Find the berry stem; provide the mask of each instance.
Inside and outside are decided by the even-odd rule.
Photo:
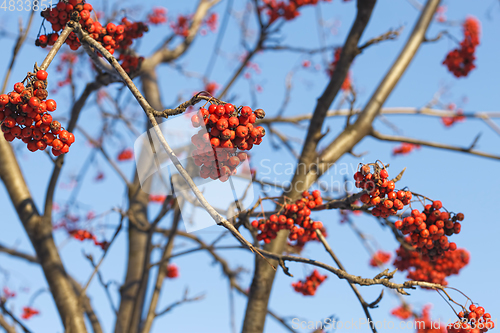
[[[62,46],[65,42],[69,35],[75,28],[76,22],[73,21],[69,21],[66,26],[63,30],[55,43],[43,61],[39,68],[35,68],[35,72],[38,70],[47,70],[47,69],[54,58],[59,51]]]

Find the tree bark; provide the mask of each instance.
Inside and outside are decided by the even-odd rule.
[[[359,53],[358,44],[371,16],[376,0],[359,0],[357,4],[358,10],[357,15],[343,48],[338,64],[335,69],[331,79],[323,94],[318,100],[313,117],[310,123],[308,132],[301,156],[299,160],[299,166],[308,166],[304,168],[298,167],[294,175],[291,188],[287,191],[286,196],[292,199],[298,198],[302,191],[306,190],[312,185],[305,182],[307,171],[316,161],[316,147],[321,135],[321,129],[328,110],[346,77],[350,66],[355,57]],[[242,330],[243,333],[254,333],[263,332],[266,318],[269,299],[276,272],[266,261],[256,255],[255,262],[255,269],[249,295],[245,317]],[[263,247],[265,250],[276,253],[282,253],[287,242],[288,232],[280,232],[275,240]],[[274,266],[278,267],[276,260],[271,262]]]
[[[83,311],[78,302],[77,296],[74,292],[70,279],[65,269],[60,257],[52,235],[52,224],[50,220],[42,218],[36,208],[12,149],[9,143],[0,134],[0,176],[6,188],[10,198],[27,233],[37,255],[66,331],[73,333],[85,333],[87,332],[84,320]]]

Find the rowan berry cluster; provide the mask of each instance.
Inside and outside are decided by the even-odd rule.
[[[460,270],[469,263],[470,257],[469,253],[463,249],[459,249],[455,251],[449,251],[444,253],[442,257],[432,260],[427,256],[421,254],[416,251],[410,251],[402,246],[395,252],[397,256],[393,265],[401,271],[407,271],[408,273],[407,278],[418,281],[424,281],[439,284],[445,286],[449,283],[445,279],[449,276],[459,274]]]
[[[174,264],[169,264],[166,269],[166,277],[169,278],[175,278],[179,277],[179,272],[178,267]]]
[[[77,230],[71,230],[67,232],[74,238],[80,241],[88,240],[92,240],[93,241],[95,245],[100,247],[104,250],[106,250],[109,245],[108,241],[99,242],[96,237],[96,236],[89,232],[90,231],[79,229],[75,229]]]
[[[7,287],[4,287],[3,290],[3,295],[2,297],[6,298],[4,299],[14,298],[16,295],[16,293],[12,291]]]
[[[392,154],[393,156],[400,155],[405,155],[410,153],[411,152],[415,149],[420,149],[421,146],[417,144],[406,143],[402,142],[401,145],[393,149]]]
[[[30,151],[45,150],[47,146],[51,146],[53,155],[56,156],[67,153],[70,146],[74,143],[75,139],[74,135],[62,128],[58,121],[54,121],[50,113],[56,110],[57,105],[55,101],[51,99],[47,99],[48,95],[47,89],[47,72],[43,70],[39,70],[36,74],[30,74],[21,82],[17,82],[14,86],[14,90],[8,94],[4,94],[0,95],[0,115],[1,129],[4,134],[5,139],[10,142],[17,138],[22,140]]]
[[[436,200],[431,204],[427,204],[422,212],[416,209],[411,210],[411,215],[395,222],[395,227],[405,235],[410,235],[409,243],[416,247],[418,251],[432,259],[440,257],[447,251],[454,251],[457,247],[454,242],[449,243],[448,236],[455,234],[459,234],[461,230],[461,226],[460,222],[465,218],[463,213],[454,214],[452,217],[448,212],[441,211],[442,205],[441,201]]]
[[[147,17],[148,23],[155,25],[158,25],[163,24],[167,22],[167,16],[166,18],[167,11],[165,8],[161,7],[154,7],[152,11]]]
[[[225,104],[211,104],[207,109],[202,107],[196,114],[191,117],[192,124],[195,128],[199,127],[203,127],[198,133],[192,136],[191,141],[196,147],[192,154],[195,164],[200,167],[200,176],[204,179],[218,179],[223,182],[227,181],[231,175],[236,174],[236,167],[243,161],[247,159],[247,155],[244,151],[248,151],[252,149],[254,145],[259,145],[265,135],[265,131],[263,127],[259,126],[255,127],[253,125],[257,119],[263,119],[266,113],[261,109],[257,109],[253,111],[250,107],[246,106],[236,109],[233,104],[227,103]]]
[[[443,64],[447,66],[449,71],[457,77],[464,77],[468,75],[470,71],[476,67],[474,64],[475,57],[474,53],[476,48],[479,44],[480,24],[478,20],[473,17],[468,17],[465,21],[463,25],[464,38],[460,45],[460,47],[454,50],[450,51],[443,62]]]
[[[276,238],[278,231],[285,229],[290,230],[289,240],[296,241],[295,245],[302,246],[307,242],[311,240],[317,240],[317,236],[314,230],[319,230],[326,235],[326,231],[323,226],[322,222],[314,221],[310,218],[311,210],[317,206],[323,203],[320,191],[316,190],[311,193],[304,191],[301,198],[294,203],[285,205],[283,211],[279,214],[273,214],[267,219],[254,220],[251,225],[258,230],[257,240],[262,240],[266,243],[270,243],[272,239]]]
[[[123,18],[118,26],[110,21],[104,28],[100,22],[91,18],[91,13],[93,9],[92,5],[81,0],[70,0],[66,1],[60,0],[55,7],[48,8],[41,13],[46,20],[51,23],[52,28],[55,32],[48,35],[40,35],[36,41],[36,45],[43,48],[49,45],[53,45],[59,36],[59,33],[71,19],[77,19],[84,30],[112,54],[114,54],[115,50],[121,52],[120,60],[125,71],[131,73],[136,70],[144,58],[130,55],[123,55],[135,39],[142,37],[144,32],[148,32],[148,26],[142,22],[130,22],[127,18]],[[74,32],[71,32],[65,42],[67,43],[72,50],[77,50],[81,45],[80,40]]]
[[[417,328],[416,333],[446,333],[446,329],[444,325],[441,325],[441,321],[432,321],[430,313],[431,305],[425,305],[422,311],[422,315],[416,318],[415,319],[415,323],[420,322],[418,323],[422,323],[415,327]]]
[[[117,157],[117,160],[121,162],[122,161],[127,161],[133,159],[133,151],[131,148],[128,148],[121,150]]]
[[[393,309],[391,312],[392,315],[399,318],[403,320],[405,320],[409,318],[413,315],[413,313],[408,305],[405,304]]]
[[[362,165],[360,170],[354,174],[355,186],[369,192],[364,194],[359,198],[364,204],[376,206],[370,211],[373,216],[385,218],[389,216],[396,215],[398,210],[402,210],[404,206],[409,204],[413,194],[409,191],[395,191],[395,182],[387,179],[389,175],[385,167],[381,168],[377,163]],[[373,173],[371,167],[374,168]]]
[[[491,320],[491,316],[489,313],[485,313],[485,309],[483,307],[472,304],[469,307],[469,311],[465,310],[458,313],[459,320],[454,323],[448,325],[448,333],[483,333],[495,327],[495,323]]]
[[[287,2],[283,1],[269,0],[263,0],[264,5],[260,8],[262,10],[266,9],[266,12],[269,18],[269,24],[273,23],[273,22],[282,17],[286,20],[291,20],[299,16],[300,14],[298,10],[301,7],[307,5],[316,5],[320,0],[290,0]],[[322,0],[325,2],[331,2],[331,0]]]
[[[327,69],[327,74],[331,77],[333,74],[334,70],[337,65],[341,55],[342,47],[337,47],[334,52],[334,59]],[[349,71],[341,87],[341,90],[346,91],[350,90],[352,84],[351,79],[351,72]]]
[[[29,306],[25,306],[27,307],[23,307],[23,313],[21,314],[21,318],[27,320],[36,315],[40,314],[40,312],[36,309],[33,308]]]
[[[456,111],[456,106],[454,103],[450,103],[447,107],[447,109],[451,111],[455,111],[456,115],[455,115],[451,117],[442,117],[441,120],[443,124],[447,127],[451,127],[453,125],[457,122],[461,122],[465,120],[465,116],[463,114],[463,110],[459,107]]]
[[[316,269],[303,281],[299,281],[295,283],[292,283],[292,287],[294,287],[295,291],[301,293],[305,296],[314,296],[318,287],[319,287],[327,277],[326,275],[322,276]]]
[[[387,252],[381,251],[379,250],[373,255],[370,261],[370,266],[374,267],[378,267],[378,266],[386,263],[390,260],[391,256],[391,254]]]

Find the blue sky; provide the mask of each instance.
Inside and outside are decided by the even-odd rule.
[[[354,148],[355,153],[367,153],[361,157],[345,156],[338,162],[350,168],[379,159],[390,164],[389,175],[396,175],[403,167],[407,168],[400,184],[434,199],[440,199],[448,210],[466,214],[461,234],[453,236],[453,241],[471,252],[471,263],[457,276],[448,278],[449,285],[461,290],[491,313],[493,318],[499,318],[500,306],[496,298],[500,290],[495,278],[500,272],[495,261],[500,251],[495,246],[499,232],[496,191],[500,185],[496,172],[499,163],[488,159],[424,147],[407,156],[391,157],[391,151],[397,145],[367,138]],[[389,107],[421,107],[427,104],[438,91],[445,90],[440,100],[445,104],[453,102],[470,112],[498,111],[499,101],[498,58],[500,51],[498,40],[500,9],[499,1],[472,2],[462,0],[445,2],[448,20],[460,22],[469,14],[479,19],[482,27],[481,43],[477,50],[476,68],[467,78],[455,79],[440,62],[457,44],[446,36],[437,42],[424,44],[385,104]],[[249,68],[251,80],[240,78],[227,95],[226,101],[263,108],[270,117],[276,114],[284,99],[286,75],[294,68],[292,95],[285,116],[310,113],[328,81],[322,55],[308,56],[295,53],[269,51],[257,55],[253,61],[261,70],[260,74]],[[165,281],[159,310],[183,297],[185,288],[189,288],[190,295],[207,294],[202,301],[180,306],[156,321],[152,332],[231,332],[228,284],[219,267],[206,253],[198,252],[173,259],[179,267],[181,279]],[[356,107],[363,106],[401,49],[419,13],[408,1],[379,1],[363,37],[364,42],[389,30],[404,27],[399,38],[369,47],[355,61],[352,67],[353,81],[358,93]],[[321,320],[332,315],[345,321],[364,317],[361,307],[347,284],[330,273],[315,297],[305,297],[293,291],[291,284],[309,274],[313,269],[302,264],[288,263],[294,279],[278,272],[269,307],[279,315],[291,318],[298,316],[306,320]],[[114,207],[126,207],[126,192],[121,180],[98,153],[94,162],[86,171],[76,204],[70,210],[84,217],[89,210],[105,215],[89,225],[100,238],[110,238],[119,220],[118,214],[109,211]],[[479,120],[468,120],[446,129],[436,117],[402,115],[386,117],[406,136],[467,147],[481,133],[476,149],[498,154],[498,135]],[[350,273],[367,277],[375,276],[379,270],[368,267],[369,255],[349,227],[340,223],[340,214],[336,211],[313,213],[327,227],[329,243]],[[7,286],[19,295],[9,303],[17,315],[34,293],[47,287],[42,272],[37,266],[0,254],[0,287]],[[245,2],[235,1],[232,15],[221,46],[222,50],[209,79],[223,85],[231,75],[243,50],[240,43],[239,18],[247,19],[252,33],[256,27],[254,18],[245,14]],[[42,207],[51,169],[51,161],[41,152],[32,154],[16,143],[20,164],[38,207]],[[342,45],[355,13],[355,2],[336,1],[321,5],[326,45]],[[69,240],[64,232],[55,232],[56,240],[68,271],[80,282],[86,282],[92,269],[81,251],[100,259],[101,250],[88,243]],[[204,87],[200,79],[181,76],[175,68],[165,64],[158,69],[163,104],[169,108]],[[315,48],[321,45],[317,27],[318,13],[312,6],[303,10],[300,17],[284,26],[279,36],[286,45]],[[0,222],[0,243],[28,252],[34,253],[3,187],[0,197],[3,216]],[[71,193],[68,186],[87,160],[91,151],[82,134],[76,131],[77,141],[68,154],[55,201],[63,207]],[[186,71],[203,74],[206,70],[217,35],[210,32],[196,39],[191,50],[177,62]],[[43,313],[25,323],[37,333],[63,332],[51,295],[44,291],[32,303]],[[24,45],[9,82],[9,88],[44,58],[46,52],[33,45],[42,18],[36,16],[28,43]],[[121,281],[125,272],[126,235],[122,233],[110,250],[101,270],[106,281]],[[0,23],[2,47],[0,77],[4,77],[18,24],[18,18],[27,19],[27,13],[8,14],[0,11]],[[432,316],[445,321],[454,316],[451,308],[434,292],[415,289],[407,299],[419,311],[426,303],[433,303]],[[374,238],[382,250],[393,252],[398,247],[393,235],[373,218],[363,216],[353,218],[358,227]],[[257,168],[274,163],[293,164],[295,158],[284,148],[274,151],[267,135],[262,145],[253,151],[252,166]],[[105,331],[111,332],[115,318],[100,284],[94,279],[88,291]],[[220,250],[220,254],[229,261],[231,268],[246,267],[239,279],[244,289],[251,283],[253,256],[246,250]],[[139,106],[131,96],[114,85],[109,88],[110,95],[118,97],[120,105],[140,131],[144,123]],[[115,139],[110,138],[104,147],[115,157],[122,148],[132,147],[137,136],[121,124],[113,124]],[[103,126],[93,95],[77,124],[96,136]],[[139,46],[139,52],[147,56],[171,30],[166,26],[151,28]],[[387,291],[378,309],[371,310],[374,320],[391,320],[390,310],[399,305],[399,300]],[[67,120],[71,93],[66,86],[51,96],[58,101],[58,116]],[[192,11],[196,2],[165,1],[169,19]],[[147,8],[156,4],[152,1],[129,1],[120,3],[121,9],[134,4],[138,10],[129,14],[132,19],[144,18]],[[318,243],[307,245],[302,255],[331,263],[331,259]],[[461,27],[433,22],[428,34],[430,38],[446,28],[457,40],[462,38]],[[77,97],[93,74],[85,60],[78,64],[77,71],[82,80],[76,87]],[[234,312],[236,327],[240,329],[246,306],[245,298],[235,294]],[[331,140],[344,126],[345,118],[328,119],[325,126],[331,130],[324,142]],[[302,140],[306,132],[289,125],[278,125],[277,130]],[[359,287],[367,302],[375,300],[382,287]],[[208,241],[216,238],[222,230],[215,226],[195,233]],[[343,181],[344,173],[331,171],[323,180],[330,184]],[[175,253],[197,246],[184,239],[177,239]],[[265,332],[283,332],[282,328],[271,318],[267,319]],[[377,119],[374,127],[385,134],[395,134],[387,124]],[[127,176],[133,176],[134,162],[118,164]],[[62,74],[55,71],[57,60],[49,70],[49,80],[62,79]],[[213,9],[222,17],[227,4],[223,1]],[[291,175],[274,175],[272,181],[287,182]],[[117,284],[111,284],[110,288],[116,305],[118,300]],[[314,68],[306,70],[300,67],[303,60],[310,60]],[[253,101],[251,91],[256,85],[263,87]],[[106,178],[101,183],[93,180],[101,170]],[[398,272],[395,279],[402,282],[406,276]],[[458,302],[464,301],[457,292],[451,292]],[[104,104],[106,111],[115,112],[110,105]],[[235,244],[230,238],[220,244]],[[170,220],[166,218],[161,225],[167,227]],[[290,141],[300,152],[300,144]],[[104,8],[100,1],[93,7]],[[152,205],[152,217],[156,207]]]

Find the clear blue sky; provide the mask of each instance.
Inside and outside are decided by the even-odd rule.
[[[466,214],[461,233],[452,239],[471,252],[471,262],[459,275],[448,279],[450,286],[458,288],[489,311],[496,320],[500,315],[497,257],[500,251],[496,247],[499,232],[496,190],[500,185],[496,172],[499,162],[425,147],[405,157],[391,157],[395,144],[383,143],[367,138],[354,149],[355,153],[368,152],[361,158],[346,156],[339,161],[351,167],[378,159],[391,164],[390,175],[408,167],[400,184],[434,199],[440,199],[448,210]],[[461,0],[445,2],[448,20],[461,21],[469,14],[478,18],[482,25],[481,45],[477,49],[476,69],[465,79],[455,79],[441,63],[447,52],[456,46],[454,41],[445,37],[440,41],[423,45],[385,106],[421,107],[427,104],[439,90],[446,89],[440,101],[462,105],[465,111],[498,111],[500,86],[498,57],[500,53],[498,41],[500,4],[495,0],[473,2]],[[179,266],[181,279],[165,281],[159,309],[181,298],[187,286],[191,295],[207,293],[203,301],[180,306],[155,322],[152,332],[231,332],[228,284],[219,267],[207,254],[199,252],[172,260]],[[327,82],[322,57],[283,52],[260,53],[253,61],[262,69],[260,74],[250,69],[251,80],[241,78],[230,91],[226,101],[263,108],[270,117],[275,114],[283,102],[286,74],[295,67],[291,100],[285,115],[310,113]],[[404,27],[400,37],[368,48],[356,59],[352,68],[353,81],[358,92],[357,107],[363,106],[397,55],[413,27],[418,11],[407,1],[379,1],[362,40],[366,41],[391,29]],[[291,283],[303,278],[312,271],[311,267],[289,263],[294,279],[278,272],[269,307],[281,316],[320,320],[332,315],[345,321],[364,317],[358,301],[345,282],[330,274],[315,297],[305,297],[292,291]],[[478,133],[482,133],[476,149],[499,154],[499,136],[480,121],[469,120],[446,129],[436,117],[391,116],[386,118],[407,136],[468,147]],[[98,153],[95,163],[88,169],[72,212],[83,217],[90,209],[98,214],[107,213],[113,207],[126,207],[125,189],[120,179]],[[349,272],[366,277],[373,277],[378,271],[368,266],[369,255],[347,225],[339,225],[340,215],[336,210],[312,215],[324,223],[328,231],[328,241]],[[0,254],[0,287],[7,286],[19,294],[9,304],[18,315],[34,293],[46,287],[42,271],[37,266]],[[245,15],[245,2],[236,1],[222,45],[222,51],[209,78],[223,85],[231,75],[242,52],[237,18]],[[40,152],[32,154],[16,143],[20,163],[36,203],[42,207],[52,165],[46,155]],[[100,257],[102,251],[92,245],[68,239],[64,232],[55,232],[67,270],[80,282],[86,282],[92,269],[81,251]],[[183,77],[172,67],[165,65],[158,69],[163,104],[173,106],[204,86],[196,77]],[[337,35],[325,28],[326,45],[342,45],[355,13],[355,3],[336,0],[329,4],[321,4],[321,13],[326,25],[337,30]],[[300,17],[283,28],[281,35],[284,44],[312,48],[319,46],[316,10],[311,7],[303,10]],[[2,214],[0,222],[0,243],[31,253],[32,248],[3,187],[0,191]],[[82,134],[76,131],[77,141],[68,154],[55,201],[63,207],[71,192],[68,188],[72,178],[79,173],[91,151]],[[47,292],[39,295],[32,305],[43,312],[25,323],[36,333],[63,332],[51,295]],[[213,51],[213,44],[217,35],[209,32],[206,36],[199,37],[188,54],[177,62],[186,71],[203,74]],[[33,63],[42,61],[47,52],[32,45],[42,19],[37,15],[27,43],[22,49],[9,83],[10,87],[32,69]],[[2,43],[0,77],[4,77],[19,18],[26,19],[27,13],[6,14],[0,11],[0,39]],[[101,270],[105,280],[121,282],[125,268],[126,238],[123,232],[110,251]],[[454,313],[435,292],[415,289],[407,299],[419,311],[424,304],[433,303],[432,317],[447,321]],[[362,216],[353,219],[363,231],[372,235],[382,250],[393,252],[398,247],[394,237],[373,218]],[[88,292],[106,333],[111,331],[115,319],[101,285],[94,278]],[[277,162],[293,163],[294,159],[286,149],[272,150],[268,135],[261,146],[254,150],[253,167]],[[225,251],[219,253],[228,260],[233,270],[242,265],[248,269],[241,274],[240,283],[244,288],[250,285],[254,257],[245,250]],[[116,136],[105,145],[113,157],[123,148],[132,146],[136,136],[119,123],[112,128]],[[78,123],[94,136],[99,132],[102,122],[93,96]],[[147,56],[171,30],[166,26],[152,27],[140,45],[139,52]],[[117,213],[109,213],[93,222],[90,227],[101,238],[110,238],[118,221]],[[371,311],[375,320],[393,319],[389,311],[400,303],[387,289],[380,307]],[[126,113],[142,128],[143,120],[139,106],[126,92],[118,98]],[[166,1],[169,19],[192,12],[194,1]],[[71,93],[66,87],[51,96],[58,101],[58,117],[67,117]],[[155,5],[154,1],[126,1],[115,8],[120,9],[134,5],[137,11],[129,15],[134,19],[143,18],[146,11],[140,10]],[[331,263],[330,259],[318,243],[306,245],[303,255]],[[246,305],[246,299],[236,294],[234,310],[236,327],[240,329]],[[429,38],[445,28],[459,40],[462,36],[461,27],[434,23],[429,30]],[[326,121],[331,133],[325,140],[330,139],[344,127],[345,118],[337,118]],[[375,300],[381,287],[361,287],[361,292],[367,301]],[[221,230],[215,226],[196,233],[208,241],[218,236]],[[306,132],[282,124],[278,129],[302,140]],[[93,76],[85,59],[76,70],[84,81]],[[186,240],[178,239],[174,253],[196,247]],[[268,317],[265,332],[283,332],[282,327]],[[131,177],[134,169],[133,161],[119,164],[125,174]],[[342,182],[344,174],[331,172],[325,182]],[[305,59],[321,66],[321,70],[299,68]],[[394,134],[391,128],[378,120],[374,126],[384,133]],[[257,83],[262,87],[254,102],[250,93]],[[214,9],[222,18],[227,2],[223,2]],[[49,79],[62,76],[54,70],[58,60],[49,70]],[[106,174],[102,183],[93,180],[100,170]],[[118,299],[117,284],[110,286],[116,305]],[[276,181],[289,181],[290,175],[272,177]],[[246,15],[252,30],[256,27],[254,17]],[[78,96],[84,88],[81,81],[75,88]],[[110,87],[111,95],[116,97],[118,85]],[[396,274],[396,281],[404,282],[405,274]],[[457,301],[464,301],[457,292],[453,293]],[[92,4],[100,10],[104,1]],[[115,112],[111,105],[104,105],[107,111]],[[235,244],[230,239],[220,244]]]

